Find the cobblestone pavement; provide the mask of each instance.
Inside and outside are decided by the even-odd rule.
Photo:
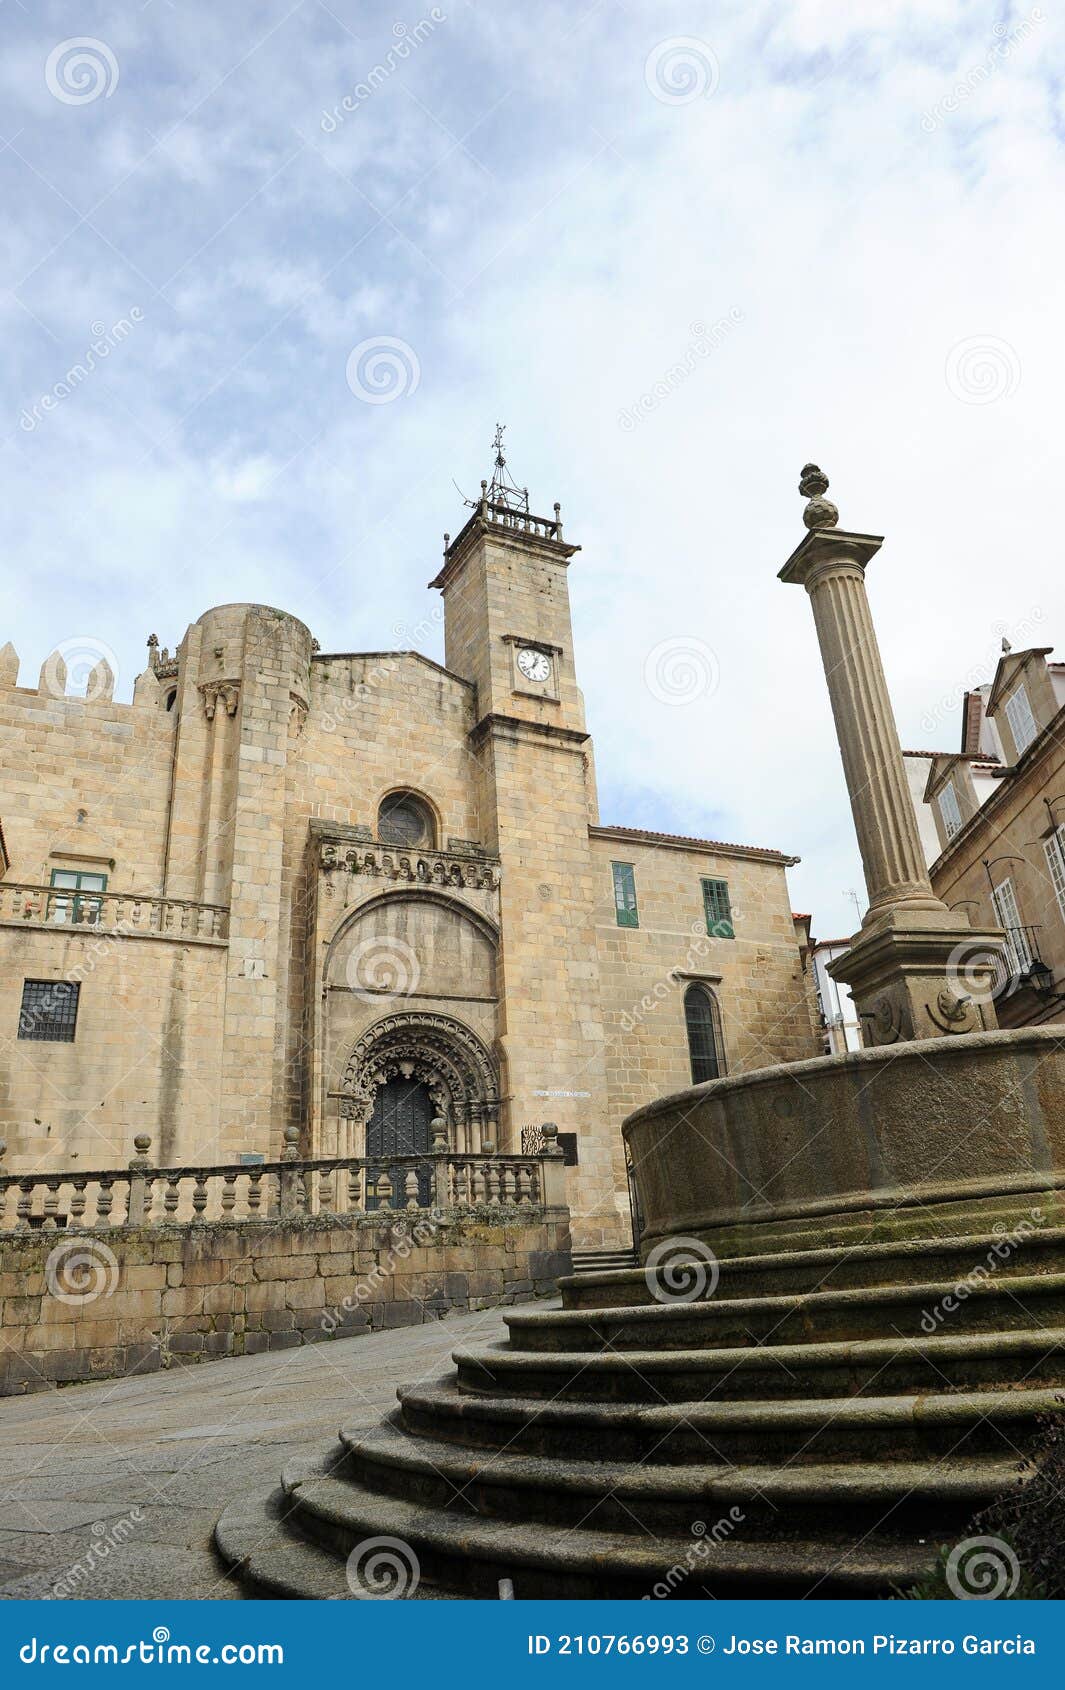
[[[395,1403],[396,1386],[447,1372],[453,1347],[471,1340],[491,1342],[503,1336],[502,1314],[495,1311],[450,1317],[443,1322],[127,1379],[74,1386],[55,1392],[0,1400],[0,1599],[72,1596],[91,1599],[156,1598],[233,1599],[239,1590],[222,1574],[211,1548],[211,1531],[221,1510],[244,1489],[275,1482],[290,1455],[333,1440],[340,1426],[376,1423]]]

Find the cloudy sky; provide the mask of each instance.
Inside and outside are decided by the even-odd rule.
[[[245,599],[274,603],[306,619],[326,650],[418,646],[443,656],[430,592],[444,530],[462,525],[461,496],[489,472],[493,425],[506,422],[512,469],[543,512],[557,499],[580,553],[570,570],[577,655],[596,743],[603,819],[776,846],[802,856],[791,891],[822,935],[851,928],[861,879],[807,600],[775,574],[802,535],[798,470],[811,457],[825,467],[845,525],[887,535],[868,581],[904,745],[954,748],[963,689],[991,674],[1000,643],[1065,643],[1060,544],[1063,223],[1062,28],[1047,8],[900,0],[703,4],[458,0],[410,8],[318,0],[0,0],[2,323],[3,626],[21,653],[24,685],[59,641],[114,650],[125,698],[152,630],[170,647],[209,604]]]

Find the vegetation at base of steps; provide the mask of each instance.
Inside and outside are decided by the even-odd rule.
[[[959,1539],[959,1545],[941,1547],[932,1573],[908,1589],[895,1591],[898,1597],[921,1600],[957,1598],[959,1578],[965,1586],[959,1547],[967,1543],[1001,1544],[1001,1552],[987,1551],[991,1564],[997,1559],[1008,1574],[999,1597],[1011,1599],[1065,1599],[1065,1415],[1056,1413],[1039,1416],[1039,1437],[1030,1459],[1019,1464],[1019,1470],[1033,1469],[1032,1477],[1024,1486],[1005,1494],[973,1518],[968,1537]]]
[[[953,1559],[957,1545],[940,1547],[933,1569],[926,1578],[905,1589],[895,1588],[894,1595],[897,1599],[918,1600],[960,1600],[958,1578]],[[1002,1565],[1004,1582],[997,1599],[1014,1599],[1021,1600],[1046,1599],[1049,1593],[1045,1587],[1033,1578],[1020,1563],[1021,1558],[1012,1542],[999,1537],[1003,1554],[994,1558],[995,1566]],[[994,1587],[994,1566],[991,1581],[986,1589],[966,1591],[967,1596],[991,1598]],[[1012,1557],[1019,1567],[1019,1573],[1014,1586],[1009,1575],[1010,1562],[1005,1557]]]

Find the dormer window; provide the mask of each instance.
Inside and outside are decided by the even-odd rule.
[[[381,803],[378,814],[378,838],[381,843],[413,849],[433,849],[435,841],[434,819],[428,805],[414,794],[402,791],[389,794]]]
[[[939,809],[947,839],[951,839],[962,827],[962,818],[956,791],[952,781],[947,781],[939,796]]]
[[[1005,712],[1014,742],[1016,754],[1019,758],[1037,736],[1037,726],[1031,708],[1025,686],[1021,684],[1005,703]]]

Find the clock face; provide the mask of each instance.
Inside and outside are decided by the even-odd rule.
[[[533,648],[523,648],[518,652],[517,663],[519,670],[526,679],[539,683],[547,681],[551,672],[551,662],[546,654]]]

